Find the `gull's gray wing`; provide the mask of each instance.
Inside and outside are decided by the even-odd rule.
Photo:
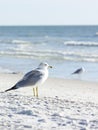
[[[82,70],[82,68],[77,69],[75,72],[71,73],[73,74],[77,74],[81,72]]]
[[[24,75],[24,77],[15,85],[18,87],[32,86],[34,86],[40,79],[41,81],[41,79],[43,75],[43,73],[38,70],[33,70]]]
[[[33,70],[29,72],[24,75],[23,78],[24,80],[28,78],[29,76],[33,74],[35,70]]]

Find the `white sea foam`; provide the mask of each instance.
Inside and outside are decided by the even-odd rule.
[[[15,43],[19,44],[17,43],[21,44],[25,44],[28,43],[26,44],[30,43],[30,41],[18,40],[12,40],[12,43]]]
[[[98,42],[85,41],[65,41],[64,43],[65,45],[78,46],[98,46]]]
[[[33,47],[30,51],[29,46],[20,46],[19,50],[18,48],[11,49],[13,50],[11,51],[12,50],[8,51],[10,50],[6,51],[0,51],[0,55],[3,56],[8,56],[15,57],[26,58],[37,59],[35,58],[40,59],[44,59],[42,58],[47,59],[58,60],[62,60],[62,61],[64,60],[77,61],[98,62],[98,54],[90,52],[80,51],[60,51],[56,50],[58,51],[54,50],[33,50]]]

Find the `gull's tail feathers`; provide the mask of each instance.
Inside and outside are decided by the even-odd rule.
[[[12,88],[5,90],[5,92],[12,90],[18,89],[17,88],[15,84]]]

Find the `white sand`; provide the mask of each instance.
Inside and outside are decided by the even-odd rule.
[[[98,130],[98,83],[82,81],[74,80],[68,80],[56,78],[50,78],[46,81],[44,85],[39,88],[39,98],[35,98],[32,94],[32,88],[28,87],[26,88],[22,88],[17,90],[4,93],[1,92],[5,90],[6,89],[12,87],[22,76],[22,74],[0,74],[0,92],[1,90],[0,97],[0,130],[31,130],[84,130]]]

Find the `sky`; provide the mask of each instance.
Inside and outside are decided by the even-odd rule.
[[[0,25],[98,25],[98,0],[0,0]]]

